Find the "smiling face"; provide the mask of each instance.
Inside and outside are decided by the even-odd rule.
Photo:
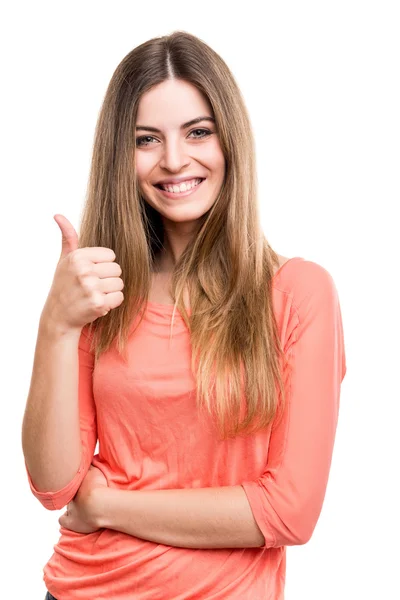
[[[160,213],[167,230],[188,234],[196,230],[196,223],[213,205],[221,188],[225,173],[225,161],[220,144],[210,103],[193,84],[180,80],[166,80],[145,93],[140,100],[136,122],[136,148],[135,153],[136,169],[140,191],[146,202]],[[161,181],[187,179],[188,188],[174,187],[165,192],[155,186]],[[197,186],[189,189],[193,183],[198,183],[198,178],[204,180]],[[194,123],[188,123],[200,117],[209,117]]]

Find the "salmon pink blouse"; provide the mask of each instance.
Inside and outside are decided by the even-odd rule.
[[[37,491],[25,464],[32,494],[49,510],[61,510],[73,499],[91,463],[103,471],[109,486],[125,490],[149,490],[242,485],[255,519],[265,538],[264,546],[256,548],[198,549],[166,546],[106,528],[87,534],[77,533],[60,526],[60,536],[43,570],[43,580],[48,590],[59,600],[283,600],[286,568],[286,547],[305,543],[310,539],[322,509],[331,462],[338,417],[341,384],[346,372],[344,341],[338,293],[330,273],[317,263],[295,256],[288,260],[273,276],[273,304],[282,343],[288,362],[284,374],[286,406],[283,418],[256,434],[223,441],[217,441],[209,422],[198,418],[195,400],[195,384],[190,367],[191,347],[188,331],[179,312],[175,313],[172,341],[170,346],[170,320],[174,306],[148,302],[143,320],[136,332],[129,337],[128,364],[124,363],[113,349],[103,354],[95,368],[93,355],[89,351],[88,327],[83,328],[79,344],[79,399],[81,436],[83,452],[80,467],[68,485],[56,491]],[[98,440],[99,452],[93,455]]]

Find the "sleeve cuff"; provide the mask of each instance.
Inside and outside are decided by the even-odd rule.
[[[261,497],[262,492],[257,482],[250,481],[252,482],[245,482],[241,484],[246,494],[248,500],[255,520],[265,539],[265,544],[259,547],[262,548],[268,548],[275,547],[276,541],[273,530],[270,528],[264,515],[264,509]]]
[[[60,510],[66,506],[73,498],[78,490],[81,483],[85,475],[84,466],[85,459],[84,450],[82,453],[82,458],[80,466],[74,478],[64,487],[58,490],[45,492],[37,490],[33,482],[25,461],[24,462],[30,488],[34,496],[40,501],[43,506],[49,510]]]

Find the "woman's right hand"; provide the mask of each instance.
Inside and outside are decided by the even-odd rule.
[[[78,236],[73,226],[64,215],[56,214],[54,218],[61,230],[62,236],[62,249],[49,294],[42,312],[42,318],[48,318],[60,328],[65,331],[80,330],[87,324],[104,315],[110,310],[119,306],[124,298],[122,291],[124,284],[120,277],[122,270],[119,264],[115,262],[116,255],[112,249],[101,247],[92,247],[78,248]]]

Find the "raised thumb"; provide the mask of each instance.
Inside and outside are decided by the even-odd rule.
[[[53,217],[60,229],[62,234],[62,247],[61,252],[60,259],[63,258],[71,252],[75,250],[79,247],[79,242],[78,235],[73,226],[66,217],[60,214],[57,214]]]

